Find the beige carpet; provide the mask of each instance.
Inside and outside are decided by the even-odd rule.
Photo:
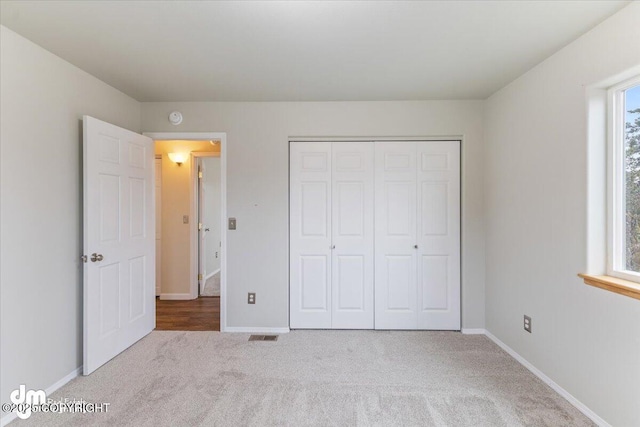
[[[84,426],[89,425],[112,426],[273,426],[327,426],[368,425],[387,426],[584,426],[593,424],[572,406],[484,336],[464,335],[452,332],[312,331],[296,331],[280,336],[278,342],[248,341],[248,334],[223,334],[216,332],[189,332],[156,331],[88,377],[77,378],[54,394],[52,398],[83,398],[90,402],[109,402],[112,406],[107,414],[65,415],[37,413],[25,422],[14,423],[28,426]]]
[[[218,272],[205,281],[205,285],[202,291],[201,296],[220,296],[220,272]]]

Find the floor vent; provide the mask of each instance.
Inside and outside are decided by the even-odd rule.
[[[252,335],[249,337],[249,341],[277,341],[278,337],[277,335]]]

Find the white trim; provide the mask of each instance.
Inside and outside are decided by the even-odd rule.
[[[223,132],[143,132],[143,135],[147,136],[155,140],[216,140],[220,141],[221,175],[221,242],[222,242],[220,263],[221,267],[220,312],[220,328],[221,332],[227,331],[227,294],[226,290],[227,286],[226,276],[227,272],[227,233],[226,220],[228,215],[227,209],[227,135]]]
[[[220,132],[143,132],[142,134],[156,140],[221,140],[222,137],[226,138],[226,133]]]
[[[586,416],[599,426],[604,427],[610,427],[612,426],[576,398],[524,358],[488,331],[485,331],[485,335],[526,368],[535,375]]]
[[[48,398],[52,394],[72,380],[76,378],[81,375],[82,371],[82,366],[80,366],[44,390]],[[17,418],[15,411],[10,413],[6,413],[0,420],[0,426],[4,427]]]
[[[607,274],[607,211],[609,203],[607,201],[607,158],[611,157],[607,153],[607,90],[599,86],[586,87],[587,147],[586,169],[587,173],[587,196],[585,200],[587,218],[585,231],[587,238],[586,265],[586,273],[597,275]]]
[[[288,139],[289,142],[325,142],[329,143],[334,142],[397,142],[420,141],[463,141],[463,135],[455,135],[435,136],[390,136],[386,137],[376,136],[362,136],[356,137],[352,136],[342,137],[331,136],[329,137],[307,136],[290,136]]]
[[[10,423],[14,420],[18,418],[16,413],[14,412],[9,412],[11,413],[6,413],[0,420],[0,427],[4,427]]]
[[[259,327],[231,327],[227,326],[225,332],[240,333],[251,333],[274,334],[280,334],[289,333],[290,329],[287,327],[281,328]]]
[[[640,85],[640,77],[636,76],[609,88],[607,95],[607,117],[608,121],[607,134],[607,164],[608,168],[607,177],[607,206],[608,210],[607,231],[607,274],[616,277],[640,283],[640,274],[627,270],[625,265],[626,257],[625,218],[626,214],[625,203],[625,187],[623,171],[625,167],[624,139],[625,107],[625,100],[624,91],[633,87]]]
[[[160,299],[163,300],[191,300],[196,299],[190,294],[192,293],[161,293],[160,295]]]
[[[205,277],[205,281],[207,280],[222,270],[220,268],[211,273],[206,275]]]
[[[462,328],[461,331],[462,334],[469,335],[482,335],[486,334],[486,330],[481,328]]]
[[[80,366],[46,389],[45,392],[48,396],[56,391],[60,388],[65,385],[72,380],[81,375],[83,367]]]

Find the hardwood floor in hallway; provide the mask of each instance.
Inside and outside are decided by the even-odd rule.
[[[202,331],[220,331],[220,297],[201,297],[193,300],[161,300],[156,297],[156,330]]]

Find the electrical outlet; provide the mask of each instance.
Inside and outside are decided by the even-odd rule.
[[[248,304],[255,304],[256,298],[256,293],[248,293]]]
[[[531,317],[524,315],[524,330],[530,333],[532,333],[532,324]]]
[[[189,216],[187,215],[183,215],[183,224],[188,224],[189,222]]]
[[[215,252],[215,257],[217,260],[218,256],[218,252]]]

